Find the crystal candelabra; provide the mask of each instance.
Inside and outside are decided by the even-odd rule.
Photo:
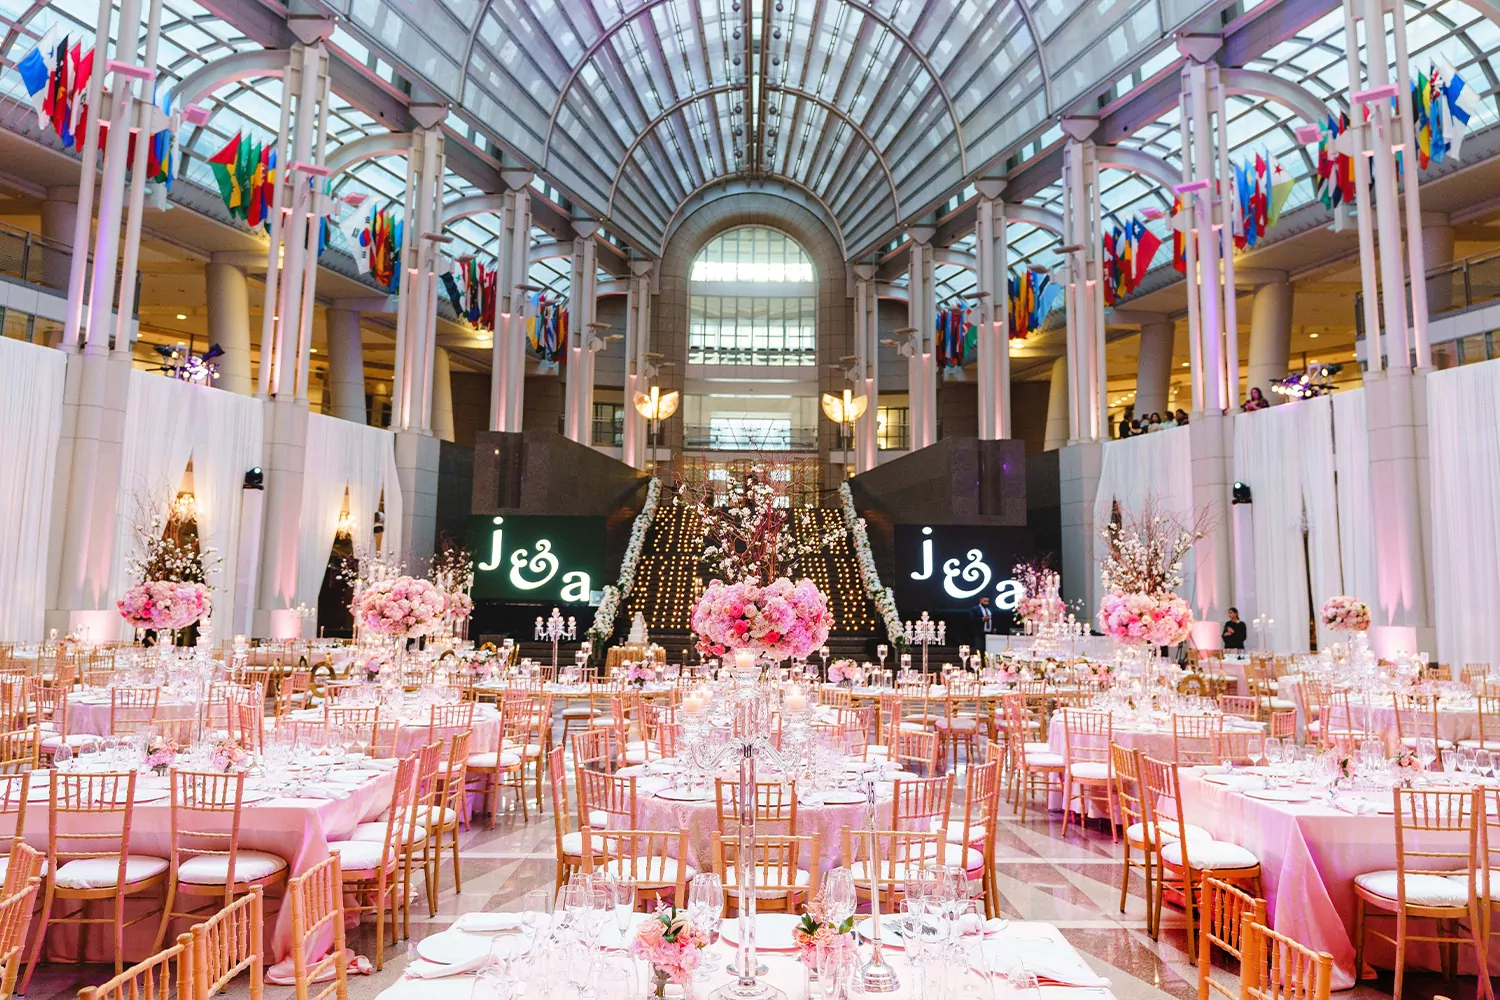
[[[729,970],[736,980],[709,995],[715,1000],[785,1000],[785,992],[759,978],[762,971],[756,954],[755,933],[758,864],[746,862],[755,857],[758,764],[763,763],[789,776],[806,770],[811,747],[810,708],[805,696],[794,688],[781,704],[782,724],[780,746],[773,745],[765,734],[773,731],[773,692],[759,685],[760,668],[753,655],[740,651],[729,670],[732,686],[727,699],[712,710],[698,695],[684,699],[684,754],[690,767],[701,774],[712,774],[733,760],[740,764],[736,792],[738,806],[737,859],[740,876],[737,956]]]
[[[928,654],[929,646],[934,644],[940,647],[945,645],[946,633],[946,625],[944,621],[931,619],[928,612],[924,611],[918,620],[905,622],[905,636],[907,643],[911,645],[920,644],[922,648],[922,670],[924,674],[928,671]]]
[[[552,646],[552,662],[553,676],[555,677],[558,664],[558,644],[562,640],[572,641],[576,636],[576,619],[571,615],[564,621],[558,608],[554,607],[549,617],[545,620],[538,615],[535,625],[535,639],[539,641],[544,640],[550,641]]]

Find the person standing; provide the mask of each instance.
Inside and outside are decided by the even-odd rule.
[[[1247,626],[1240,618],[1237,609],[1231,606],[1228,610],[1228,619],[1224,624],[1222,632],[1223,647],[1225,651],[1235,650],[1240,652],[1245,649],[1247,634]]]
[[[975,628],[975,639],[972,645],[982,653],[987,650],[986,636],[993,633],[995,628],[994,614],[989,604],[989,596],[980,596],[977,604],[970,609],[970,616]]]

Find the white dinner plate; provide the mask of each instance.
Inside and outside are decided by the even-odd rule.
[[[710,801],[712,793],[706,790],[689,790],[665,788],[656,793],[656,797],[667,801],[690,802]]]
[[[1305,789],[1293,788],[1285,789],[1277,788],[1275,789],[1247,789],[1242,792],[1249,798],[1267,801],[1273,801],[1293,803],[1310,801],[1312,797],[1311,791]]]
[[[779,952],[790,952],[796,949],[793,931],[801,921],[800,916],[781,913],[762,913],[755,916],[755,943],[758,951]],[[726,918],[722,924],[720,931],[722,941],[730,947],[737,947],[739,942],[739,922],[737,918]]]
[[[422,959],[439,964],[452,965],[474,961],[494,950],[509,949],[518,945],[523,939],[523,935],[475,934],[451,929],[426,937],[417,943],[417,953]]]
[[[855,791],[835,790],[824,794],[821,805],[852,805],[866,803],[868,799],[864,793]]]

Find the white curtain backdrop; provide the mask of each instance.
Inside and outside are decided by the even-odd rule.
[[[385,512],[382,550],[399,552],[402,500],[395,462],[394,435],[388,431],[318,414],[311,414],[309,420],[298,551],[297,602],[315,608],[347,488],[350,512],[355,524],[353,538],[356,547],[368,549],[373,545],[374,517],[383,495]]]
[[[1494,628],[1495,608],[1500,605],[1500,517],[1500,437],[1500,361],[1491,361],[1428,374],[1427,392],[1431,483],[1432,563],[1439,660],[1458,668],[1465,663],[1500,663],[1500,632]]]
[[[1334,394],[1332,400],[1340,550],[1343,573],[1343,592],[1358,597],[1375,609],[1378,583],[1370,483],[1365,392],[1363,388]]]
[[[1100,479],[1094,507],[1096,565],[1104,557],[1104,544],[1097,537],[1097,527],[1104,524],[1110,515],[1112,502],[1118,504],[1123,513],[1139,512],[1147,500],[1154,497],[1161,511],[1174,514],[1190,525],[1193,518],[1190,429],[1185,426],[1104,443]],[[1190,553],[1184,563],[1184,594],[1193,594],[1193,558]]]
[[[260,400],[143,371],[131,371],[122,450],[121,484],[112,577],[115,597],[133,583],[125,563],[135,547],[132,523],[147,510],[161,510],[175,497],[190,459],[194,470],[193,483],[200,547],[214,550],[215,557],[206,567],[216,621],[226,624],[234,606],[243,477],[248,468],[262,464],[264,409]]]
[[[1250,555],[1254,570],[1256,606],[1240,608],[1245,617],[1269,616],[1274,622],[1263,635],[1273,650],[1299,652],[1309,649],[1308,621],[1323,600],[1341,591],[1341,574],[1330,400],[1323,397],[1235,415],[1235,476],[1250,487],[1254,550]],[[1320,627],[1319,644],[1329,640]]]
[[[5,528],[0,533],[0,641],[36,641],[42,637],[47,599],[46,577],[56,459],[60,436],[66,362],[63,352],[0,336],[0,514]]]

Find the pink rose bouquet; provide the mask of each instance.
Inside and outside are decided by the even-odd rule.
[[[1158,596],[1135,593],[1110,592],[1102,599],[1099,615],[1101,629],[1105,634],[1122,642],[1166,646],[1184,641],[1190,633],[1193,622],[1192,610],[1183,599],[1171,593]]]
[[[855,681],[857,665],[853,659],[847,658],[840,658],[831,662],[828,667],[827,678],[830,683],[838,684],[847,681]]]
[[[123,618],[135,628],[182,630],[208,615],[211,605],[206,586],[201,583],[177,581],[148,581],[131,586],[116,603]]]
[[[408,576],[402,576],[373,584],[363,591],[353,606],[356,621],[363,627],[377,634],[401,638],[430,634],[439,628],[447,612],[448,596],[428,581]]]
[[[810,580],[804,579],[794,585],[784,576],[762,586],[752,581],[729,584],[716,580],[711,581],[693,611],[692,627],[698,636],[698,649],[707,656],[723,657],[733,650],[749,650],[772,660],[804,658],[825,644],[832,621],[824,596]]]
[[[1412,748],[1403,746],[1397,753],[1392,763],[1394,771],[1403,784],[1410,784],[1424,769],[1416,753]]]
[[[821,895],[808,902],[800,921],[793,929],[793,938],[798,958],[809,966],[813,964],[819,949],[853,947],[852,934],[854,919],[852,915],[836,926],[827,918],[823,900]]]
[[[1321,622],[1331,630],[1343,632],[1362,632],[1368,630],[1371,624],[1371,614],[1368,605],[1358,599],[1345,595],[1339,595],[1331,598],[1324,603],[1321,610]]]
[[[709,944],[708,936],[692,924],[686,913],[673,906],[667,906],[658,910],[651,919],[644,922],[637,928],[630,950],[633,955],[651,964],[656,971],[667,976],[674,983],[688,983],[701,961],[701,950]]]
[[[657,671],[653,661],[644,660],[636,662],[630,662],[626,670],[626,682],[642,685],[657,680]]]
[[[446,593],[446,617],[451,622],[460,622],[468,618],[472,612],[474,606],[472,598],[468,593],[461,591],[454,591]]]
[[[1056,594],[1042,593],[1023,598],[1018,604],[1015,614],[1021,620],[1038,623],[1056,621],[1062,618],[1066,611],[1064,603]]]
[[[214,747],[212,753],[212,764],[221,771],[228,771],[241,769],[249,765],[251,758],[249,750],[237,739],[228,739],[218,742]]]
[[[176,755],[182,748],[176,741],[157,734],[149,740],[146,748],[145,765],[159,774],[172,764]]]

